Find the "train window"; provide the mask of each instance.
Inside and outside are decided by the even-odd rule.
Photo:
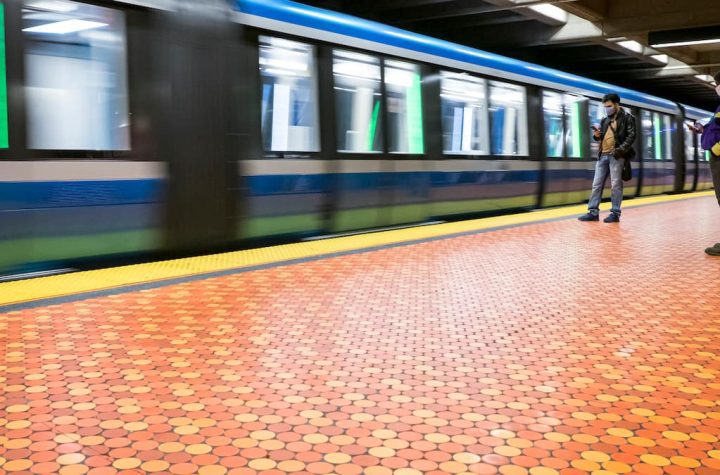
[[[710,151],[704,150],[700,144],[700,139],[698,139],[698,153],[699,161],[710,161],[711,153]]]
[[[126,69],[124,17],[122,12],[98,6],[63,0],[47,1],[25,0],[23,10],[23,31],[26,42],[25,60],[26,78],[26,100],[28,119],[28,143],[30,148],[48,150],[126,150],[130,148]]]
[[[260,67],[262,83],[262,134],[265,151],[274,152],[319,152],[319,130],[318,126],[316,72],[314,57],[314,47],[306,44],[273,37],[260,36]]]
[[[582,127],[583,122],[582,115],[583,108],[582,103],[588,99],[568,94],[563,94],[550,91],[543,91],[543,109],[544,115],[546,148],[547,156],[557,158],[565,156],[582,159],[584,138]]]
[[[549,91],[543,91],[543,108],[545,128],[545,135],[546,153],[548,157],[564,157],[564,152],[563,148],[564,146],[563,94]]]
[[[693,126],[693,122],[688,120],[683,128],[684,132],[685,146],[685,155],[686,161],[691,162],[695,161],[695,133],[690,130],[687,126]]]
[[[492,155],[513,155],[528,156],[528,147],[526,101],[526,91],[524,87],[495,81],[489,82],[490,96],[491,142]]]
[[[466,74],[460,74],[448,72],[441,72],[441,91],[443,138],[444,154],[487,155],[489,151],[489,134],[488,111],[486,93],[486,81]]]
[[[564,98],[565,130],[565,139],[566,153],[567,157],[578,158],[582,158],[584,155],[583,143],[584,144],[587,136],[583,127],[584,122],[582,117],[583,111],[583,103],[587,102],[587,98],[566,94],[565,93]]]
[[[376,57],[347,51],[335,50],[333,56],[333,64],[334,84],[337,107],[338,151],[343,152],[369,153],[382,151],[382,129],[381,124],[382,116],[381,109],[382,105],[381,72],[380,60]]]
[[[8,115],[7,92],[6,68],[5,45],[5,24],[4,19],[5,13],[4,8],[4,4],[0,1],[0,148],[9,148],[8,127]]]
[[[606,115],[604,107],[600,101],[590,101],[589,106],[589,123],[598,127],[600,127],[603,119]],[[599,153],[600,149],[600,141],[590,140],[591,150],[591,157],[597,157]]]
[[[641,114],[642,146],[643,150],[643,159],[651,159],[655,158],[655,138],[654,123],[652,113],[642,109]]]
[[[415,64],[391,60],[385,60],[385,80],[387,99],[388,137],[389,153],[420,154],[424,153],[424,145],[422,111],[421,77],[419,67]]]
[[[655,143],[655,158],[659,160],[667,160],[672,159],[673,154],[672,145],[672,136],[674,132],[673,124],[671,116],[664,114],[654,113],[654,119]]]

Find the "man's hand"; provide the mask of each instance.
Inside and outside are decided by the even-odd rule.
[[[694,124],[688,124],[687,127],[692,131],[699,134],[702,134],[704,130],[704,126],[701,123],[697,122]]]
[[[593,134],[596,139],[599,139],[601,136],[601,129],[594,125],[592,126],[593,132]]]

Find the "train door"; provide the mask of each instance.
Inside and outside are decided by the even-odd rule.
[[[688,127],[693,125],[693,121],[684,121],[683,126],[684,148],[682,156],[684,160],[685,169],[684,178],[682,185],[682,191],[687,192],[695,191],[698,179],[697,175],[698,169],[696,150],[696,142],[697,138],[695,133],[691,131]]]
[[[244,99],[238,103],[238,109],[248,116],[255,125],[245,128],[250,135],[249,143],[256,145],[240,150],[239,175],[240,185],[237,195],[243,199],[241,217],[238,221],[237,234],[238,239],[259,239],[317,235],[325,232],[325,217],[330,184],[328,176],[330,154],[327,143],[332,140],[321,127],[322,120],[327,113],[322,106],[323,68],[320,47],[310,42],[286,37],[281,34],[249,30],[244,40],[249,58],[245,82],[252,85]]]
[[[386,103],[386,146],[389,154],[387,164],[391,173],[388,176],[388,192],[390,196],[390,207],[381,212],[381,225],[389,226],[426,221],[429,217],[428,194],[430,182],[429,163],[428,157],[431,151],[435,151],[438,142],[439,118],[436,110],[428,110],[434,102],[427,99],[436,97],[434,83],[427,66],[404,61],[384,59],[384,80]]]
[[[383,222],[381,215],[389,200],[392,166],[384,160],[386,119],[382,59],[379,55],[367,54],[341,48],[326,48],[332,78],[330,82],[331,92],[328,102],[333,106],[328,118],[334,130],[335,141],[327,145],[333,148],[334,160],[332,172],[332,187],[331,218],[328,228],[334,232],[377,227]]]
[[[713,188],[712,174],[710,168],[710,161],[711,157],[710,152],[705,150],[698,144],[698,155],[697,172],[698,178],[696,190],[701,191],[709,190]]]
[[[675,179],[676,163],[673,159],[673,139],[676,127],[672,116],[664,113],[641,110],[640,117],[640,136],[641,140],[640,155],[642,162],[642,186],[640,194],[644,196],[672,192],[675,187]]]
[[[591,124],[599,123],[597,104],[584,97],[571,94],[544,90],[542,95],[546,166],[543,206],[555,206],[581,202],[588,199],[592,185],[597,155],[591,147]]]
[[[533,102],[536,96],[527,86],[482,78],[465,72],[444,70],[439,70],[435,96],[437,103],[435,117],[439,118],[437,141],[432,156],[432,183],[430,191],[431,213],[436,218],[470,216],[482,213],[536,207],[540,184],[540,161],[537,154],[532,161],[529,151],[538,149],[532,140],[528,125],[529,119],[540,108]]]
[[[385,58],[379,55],[337,47],[328,47],[329,65],[332,72],[331,80],[333,109],[331,116],[336,141],[332,145],[335,156],[332,177],[331,221],[328,228],[335,232],[396,225],[424,221],[428,219],[427,198],[429,175],[426,157],[425,112],[428,89],[421,66],[415,63]]]

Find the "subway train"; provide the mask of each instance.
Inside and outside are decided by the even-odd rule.
[[[119,1],[5,0],[0,2],[0,274],[10,278],[58,269],[233,249],[276,240],[287,240],[579,203],[588,199],[598,146],[590,139],[591,126],[602,119],[601,97],[607,92],[618,92],[638,123],[634,179],[624,188],[627,197],[710,189],[707,153],[683,124],[712,117],[712,113],[660,98],[342,14],[283,0],[137,0]]]

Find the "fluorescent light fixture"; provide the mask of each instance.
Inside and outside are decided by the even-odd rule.
[[[679,42],[655,44],[651,45],[654,48],[661,48],[676,47],[685,46],[700,45],[720,43],[720,38],[714,38],[716,39],[696,40]]]
[[[333,73],[339,75],[357,78],[375,80],[381,80],[380,65],[374,65],[361,62],[339,61],[333,65]]]
[[[293,71],[306,72],[308,68],[307,63],[303,63],[280,58],[260,58],[260,64],[264,66],[268,66],[272,68],[288,70]]]
[[[714,81],[714,80],[713,76],[705,74],[701,74],[699,75],[695,75],[695,78],[699,79],[703,81],[710,82]]]
[[[56,0],[38,0],[36,1],[28,2],[27,7],[36,9],[61,13],[66,13],[74,11],[77,9],[77,5],[69,2],[65,2]]]
[[[293,49],[297,49],[307,51],[311,48],[307,45],[293,41],[275,37],[271,37],[261,36],[261,43],[266,43],[280,48],[292,50]]]
[[[54,34],[66,34],[109,26],[107,25],[109,24],[84,20],[73,19],[58,22],[48,23],[45,24],[23,29],[24,32],[28,32]]]
[[[544,16],[562,23],[566,23],[568,19],[568,13],[564,10],[554,5],[548,4],[540,4],[528,7],[532,10]]]
[[[669,60],[669,59],[668,55],[662,54],[661,54],[650,55],[652,59],[663,64],[668,64]]]
[[[692,69],[692,67],[686,63],[683,62],[678,60],[674,60],[673,62],[673,66],[667,66],[662,69],[665,70],[669,70],[688,69]]]
[[[367,63],[379,64],[379,60],[372,56],[354,52],[342,50],[338,50],[334,51],[334,56],[341,58]]]
[[[385,73],[385,80],[386,84],[400,87],[404,88],[408,88],[412,87],[415,74],[413,72],[405,70],[393,68],[386,68]]]
[[[627,40],[623,41],[616,42],[616,44],[630,51],[640,54],[643,52],[643,45],[636,41],[632,40]]]

